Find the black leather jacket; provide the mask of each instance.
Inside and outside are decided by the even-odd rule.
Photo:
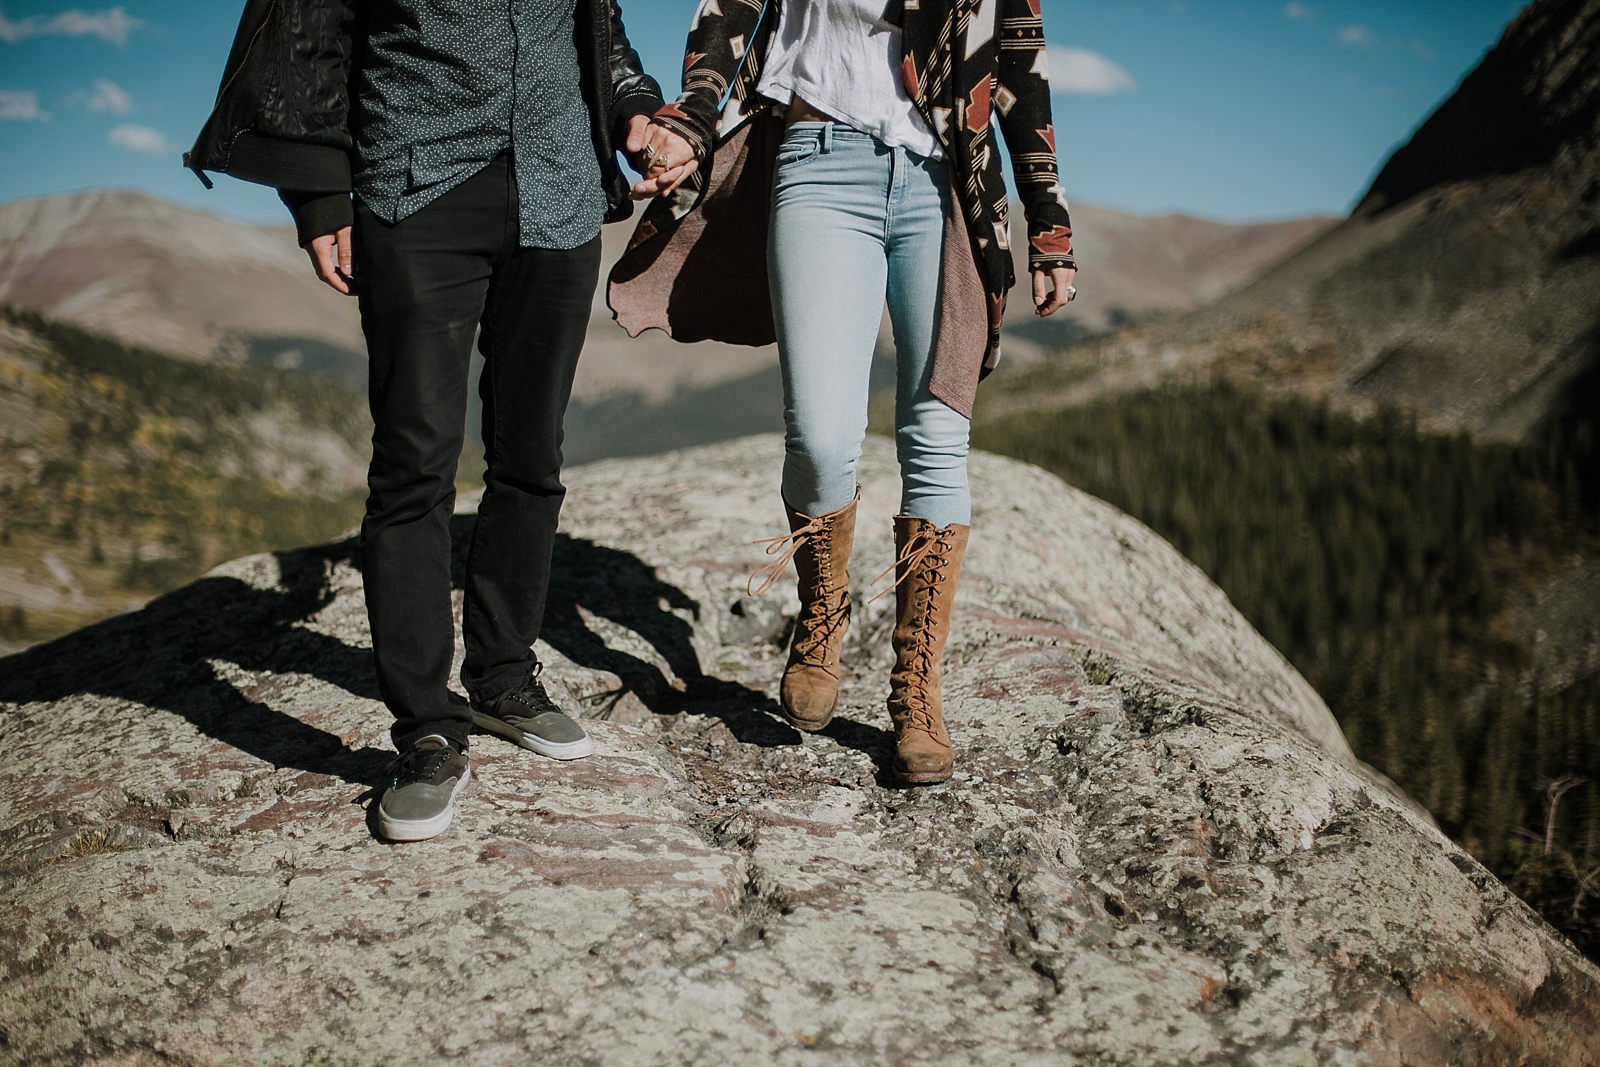
[[[209,186],[205,170],[277,187],[295,212],[303,240],[324,233],[350,213],[347,196],[342,210],[328,210],[351,190],[350,84],[353,64],[359,61],[365,0],[248,0],[212,113],[183,162]],[[593,140],[608,203],[607,223],[629,218],[628,183],[615,160],[632,116],[652,114],[663,104],[658,84],[643,72],[641,61],[626,37],[616,0],[578,0],[576,19],[581,88],[592,118]]]

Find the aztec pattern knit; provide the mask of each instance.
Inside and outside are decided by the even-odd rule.
[[[901,73],[907,91],[944,146],[976,262],[988,296],[989,352],[996,351],[1007,290],[1015,283],[1008,227],[1008,196],[993,122],[996,116],[1011,157],[1019,197],[1028,222],[1030,271],[1074,266],[1069,211],[1058,178],[1040,0],[896,0],[885,17],[902,25],[904,52]],[[671,228],[695,205],[701,195],[712,148],[773,104],[756,92],[783,0],[701,0],[689,32],[681,97],[658,111],[653,121],[677,132],[694,148],[702,168],[671,197],[651,203],[634,243]]]

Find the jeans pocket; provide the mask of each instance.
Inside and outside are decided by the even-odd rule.
[[[813,136],[784,141],[778,148],[776,156],[776,166],[781,169],[794,166],[806,162],[815,156],[819,150],[818,140]]]

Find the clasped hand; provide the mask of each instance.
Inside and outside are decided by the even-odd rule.
[[[684,138],[666,127],[651,122],[645,116],[637,116],[631,120],[625,148],[643,179],[632,187],[630,195],[634,200],[645,200],[671,193],[698,170],[698,161],[692,148]]]

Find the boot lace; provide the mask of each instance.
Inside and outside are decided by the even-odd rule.
[[[797,621],[793,647],[802,662],[810,666],[828,668],[828,647],[835,632],[846,624],[850,613],[850,594],[846,591],[833,596],[818,597],[802,604],[800,617]]]
[[[927,528],[920,530],[909,540],[895,561],[871,580],[870,585],[875,585],[887,575],[904,565],[904,569],[890,585],[873,596],[868,603],[872,603],[891,592],[912,576],[925,558],[938,552],[947,557],[950,550],[947,540],[950,528],[941,529]]]
[[[908,684],[899,696],[908,716],[910,727],[931,734],[935,732],[932,712],[926,682],[934,666],[931,645],[934,622],[934,587],[948,579],[946,572],[953,549],[949,541],[951,530],[925,527],[909,540],[896,561],[873,580],[873,585],[894,569],[904,565],[904,570],[892,584],[874,596],[874,600],[895,589],[921,569],[924,573],[927,588],[919,606],[921,617],[914,629],[914,644],[908,657]]]
[[[777,537],[756,540],[751,544],[767,546],[764,554],[777,558],[753,572],[747,580],[747,592],[752,596],[763,595],[782,576],[790,562],[803,545],[814,537],[828,533],[833,517],[832,513],[813,517],[804,525],[788,534]]]

